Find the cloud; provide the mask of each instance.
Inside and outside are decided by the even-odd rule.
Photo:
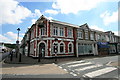
[[[112,14],[107,11],[105,11],[105,12],[100,15],[100,16],[103,20],[105,26],[107,26],[111,23],[113,23],[118,21],[118,11],[112,13]]]
[[[6,33],[2,35],[1,33],[0,35],[0,39],[1,37],[0,42],[15,43],[16,43],[17,37],[17,33],[9,32]],[[21,41],[23,36],[25,35],[22,33],[20,33],[19,37],[19,41]]]
[[[0,17],[1,21],[0,19],[0,24],[7,24],[5,23],[10,24],[17,24],[21,23],[24,18],[25,20],[25,18],[30,16],[31,15],[31,11],[28,9],[20,5],[19,4],[17,1],[13,0],[6,0],[8,1],[4,0],[1,0],[0,5],[1,9],[0,7],[0,15],[1,13]]]
[[[82,10],[90,10],[96,7],[98,3],[99,3],[104,0],[55,0],[57,1],[53,3],[52,6],[55,10],[56,9],[60,10],[61,13],[66,14],[71,13],[75,14]]]
[[[39,9],[35,9],[34,13],[32,13],[32,16],[35,17],[40,17],[42,14],[40,10]]]
[[[103,31],[104,33],[105,30],[95,25],[91,25],[90,28],[93,29],[100,31]]]
[[[47,17],[47,19],[51,20],[52,19],[54,18],[52,17]]]
[[[1,37],[0,42],[4,42],[9,43],[7,42],[11,42],[13,41],[8,38],[0,34],[0,39]]]
[[[51,14],[55,15],[58,14],[58,11],[50,9],[51,10],[45,10],[45,13]]]
[[[52,5],[52,8],[59,10],[60,12],[64,14],[68,14],[71,13],[76,14],[80,11],[85,10],[90,10],[97,7],[98,4],[102,2],[117,2],[120,0],[55,0]]]
[[[38,19],[33,19],[31,20],[32,24],[36,24],[35,23],[37,20]]]

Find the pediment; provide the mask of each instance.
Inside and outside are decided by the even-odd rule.
[[[89,30],[89,27],[87,23],[85,24],[84,24],[80,26],[82,29]]]

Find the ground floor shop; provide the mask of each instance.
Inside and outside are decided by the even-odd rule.
[[[108,55],[109,53],[109,46],[108,42],[97,42],[98,48],[98,55]]]
[[[118,52],[117,49],[117,43],[109,43],[109,53],[112,54],[116,54]]]
[[[118,43],[117,46],[117,53],[120,54],[120,43]]]
[[[37,57],[55,57],[57,55],[58,57],[67,56],[75,56],[77,57],[83,55],[108,55],[112,53],[120,53],[120,43],[116,43],[100,42],[92,41],[82,40],[78,40],[74,41],[73,39],[68,39],[58,38],[57,42],[56,43],[55,38],[44,38],[42,39],[35,39],[30,41],[30,46],[27,44],[22,46],[22,53],[26,55],[26,56]]]
[[[97,44],[93,41],[84,41],[78,40],[76,45],[77,47],[76,51],[77,49],[77,53],[78,57],[80,55],[87,55],[91,54],[95,55],[99,54],[97,52]]]

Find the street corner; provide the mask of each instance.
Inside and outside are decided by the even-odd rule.
[[[2,70],[2,74],[8,74],[13,75],[11,74],[23,75],[21,74],[28,75],[40,75],[55,74],[65,74],[69,73],[65,71],[57,66],[55,65],[57,64],[40,64],[34,65],[20,64],[3,64],[5,65],[1,68]]]

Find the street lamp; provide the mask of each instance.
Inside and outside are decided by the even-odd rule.
[[[54,43],[55,47],[54,49],[55,55],[55,61],[57,61],[57,57],[58,47],[58,42],[57,44],[58,40],[59,39],[55,38],[55,45]]]
[[[18,33],[17,41],[16,41],[18,50],[17,53],[18,51],[17,55],[19,52],[19,62],[21,62],[21,53],[19,51],[19,34],[20,28],[17,29]]]

